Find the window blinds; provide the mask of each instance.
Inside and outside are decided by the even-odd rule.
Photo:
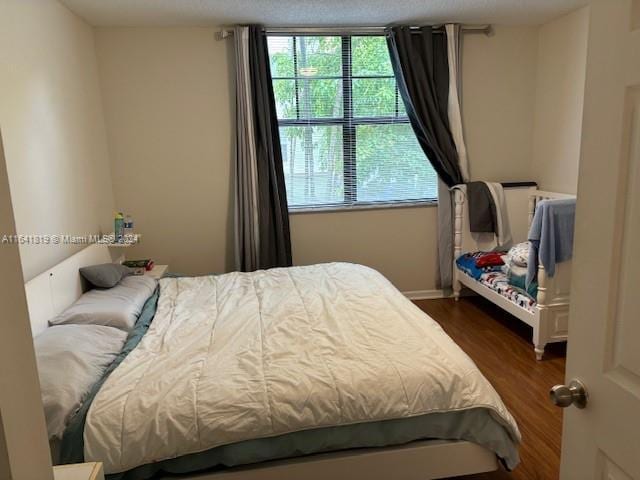
[[[301,208],[401,202],[432,201],[437,198],[437,175],[426,158],[414,135],[396,86],[385,38],[381,35],[353,36],[303,36],[278,34],[268,36],[268,46],[281,142],[288,202],[291,208]]]

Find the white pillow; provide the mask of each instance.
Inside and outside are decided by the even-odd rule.
[[[107,289],[93,289],[82,295],[73,305],[49,322],[50,325],[74,324],[86,324],[110,326],[124,330],[128,332],[132,329],[139,316],[146,301],[153,293],[157,284],[156,280],[148,276],[128,276],[124,278],[114,287]]]
[[[49,328],[34,338],[35,350],[42,397],[48,432],[50,439],[61,439],[69,419],[79,408],[94,384],[100,380],[106,368],[110,365],[121,350],[127,337],[127,333],[115,328],[96,325],[62,325]]]
[[[505,260],[505,264],[511,263],[517,266],[526,267],[528,263],[528,258],[530,245],[529,242],[524,242],[518,244],[514,246],[508,251],[507,256],[509,260],[507,263]]]

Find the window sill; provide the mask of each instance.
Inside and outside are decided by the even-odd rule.
[[[289,215],[316,213],[343,212],[351,211],[405,208],[430,207],[437,207],[438,203],[435,199],[433,200],[428,200],[414,201],[379,203],[374,202],[370,203],[362,203],[351,205],[329,205],[313,207],[289,207]]]

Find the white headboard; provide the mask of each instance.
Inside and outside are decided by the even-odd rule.
[[[107,245],[101,244],[92,244],[29,281],[25,285],[26,296],[31,323],[32,335],[35,336],[45,330],[48,326],[48,321],[68,307],[79,298],[86,289],[79,273],[81,267],[112,262],[113,258]]]
[[[541,200],[552,199],[576,198],[572,195],[552,192],[541,191],[534,187],[505,187],[504,192],[511,231],[514,243],[526,242],[528,235],[529,226],[533,217],[536,204]],[[454,192],[455,205],[454,216],[454,253],[455,259],[464,252],[485,251],[490,251],[497,246],[494,233],[472,233],[470,229],[468,211],[468,205],[464,193],[457,188]]]
[[[533,220],[534,215],[536,206],[540,201],[545,200],[554,200],[576,198],[576,196],[571,194],[558,193],[546,191],[536,190],[531,194],[529,199],[528,218],[528,224],[530,225]]]

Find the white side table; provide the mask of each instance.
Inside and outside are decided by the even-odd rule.
[[[149,276],[156,279],[159,279],[168,271],[169,267],[168,265],[154,265],[154,267],[150,270],[145,272],[145,275]]]
[[[103,466],[101,462],[90,462],[88,463],[73,464],[56,466],[53,468],[54,480],[104,480]]]

